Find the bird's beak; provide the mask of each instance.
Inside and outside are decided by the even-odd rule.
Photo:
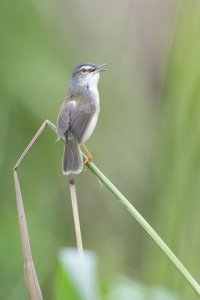
[[[105,63],[103,64],[97,65],[97,67],[94,73],[97,73],[108,70],[104,68],[103,68],[106,64]]]

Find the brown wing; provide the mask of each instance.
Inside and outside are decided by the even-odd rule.
[[[69,129],[69,124],[70,120],[69,115],[71,107],[70,102],[66,102],[66,100],[62,105],[59,112],[57,120],[57,135],[58,139],[62,139],[60,138],[64,137],[65,132]]]
[[[76,100],[73,100],[68,102],[65,101],[62,105],[60,109],[57,121],[57,135],[58,139],[60,139],[65,136],[64,135],[67,130],[70,129],[73,134],[76,138],[79,143],[81,142],[93,116],[95,111],[95,105],[91,102],[90,101],[82,103]]]
[[[74,136],[76,137],[78,142],[81,143],[85,133],[95,112],[96,107],[95,106],[94,104],[89,101],[85,103],[77,103],[77,104],[70,112],[70,120],[69,127]]]

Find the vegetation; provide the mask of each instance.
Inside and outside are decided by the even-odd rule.
[[[48,118],[55,123],[59,108],[65,96],[71,70],[77,64],[84,61],[100,63],[106,62],[109,72],[103,74],[99,86],[101,98],[101,113],[97,128],[88,143],[97,165],[127,197],[155,229],[195,277],[199,281],[199,233],[200,227],[199,214],[200,206],[199,163],[200,159],[199,126],[199,92],[200,62],[199,57],[200,39],[199,35],[200,9],[198,1],[166,2],[164,6],[146,3],[146,8],[139,4],[131,6],[129,1],[107,3],[94,1],[81,2],[71,1],[44,2],[22,0],[17,2],[2,1],[0,13],[1,49],[0,62],[0,84],[1,92],[0,129],[1,144],[0,151],[1,196],[0,223],[1,246],[0,257],[0,299],[28,299],[24,283],[22,268],[22,254],[12,174],[12,169],[17,159],[44,120]],[[76,183],[84,247],[93,250],[98,257],[99,265],[98,271],[102,299],[121,299],[120,295],[127,295],[125,299],[137,299],[134,293],[153,293],[154,286],[164,287],[169,299],[198,299],[194,292],[142,229],[112,198],[105,188],[101,188],[96,178],[87,171],[76,177]],[[54,143],[56,137],[47,130],[20,169],[19,174],[25,205],[33,255],[39,279],[45,299],[56,299],[57,288],[63,281],[57,259],[60,248],[75,246],[75,240],[69,191],[66,191],[67,180],[61,173],[62,143]]]

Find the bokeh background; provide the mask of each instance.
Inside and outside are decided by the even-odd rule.
[[[107,63],[108,71],[101,76],[99,87],[101,99],[101,114],[95,131],[88,143],[97,165],[105,174],[127,197],[168,244],[196,278],[200,281],[200,238],[200,101],[200,1],[156,0],[124,1],[32,0],[8,1],[2,0],[0,6],[0,200],[0,299],[21,300],[28,298],[23,279],[23,262],[12,174],[12,167],[45,118],[55,123],[59,108],[65,97],[72,69],[81,62]],[[84,171],[76,180],[84,248],[95,250],[99,260],[99,279],[102,293],[106,294],[108,285],[118,273],[140,281],[149,286],[164,286],[184,299],[197,299],[194,293],[178,272],[144,231],[105,188],[101,187],[95,176],[89,171]],[[45,299],[54,299],[54,285],[58,251],[61,246],[76,246],[67,178],[62,175],[61,169],[62,143],[55,143],[55,135],[47,129],[19,170],[19,174],[28,222],[33,254],[39,278]]]

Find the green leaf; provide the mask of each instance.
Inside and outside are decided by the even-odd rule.
[[[68,299],[73,300],[95,300],[99,299],[99,291],[97,275],[97,261],[96,256],[93,252],[88,250],[84,251],[84,257],[82,257],[78,254],[77,250],[68,248],[64,248],[60,250],[58,257],[58,268],[56,286],[56,300],[64,300]]]

